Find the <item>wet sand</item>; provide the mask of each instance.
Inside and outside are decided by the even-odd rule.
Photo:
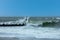
[[[56,39],[44,38],[30,38],[32,37],[28,38],[29,37],[25,38],[21,38],[11,37],[0,37],[0,40],[60,40],[60,39]]]
[[[20,40],[18,38],[14,37],[0,37],[0,40]]]

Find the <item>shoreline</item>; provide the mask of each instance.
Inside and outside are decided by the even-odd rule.
[[[0,37],[0,40],[60,40],[60,39],[56,39],[50,38],[33,38],[35,37],[31,38],[33,37],[22,38],[10,37]]]

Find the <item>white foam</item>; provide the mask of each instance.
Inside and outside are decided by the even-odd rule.
[[[7,27],[3,28],[5,27],[0,27],[0,33],[7,33],[3,35],[0,35],[1,36],[9,36],[7,37],[11,36],[9,37],[15,37],[13,36],[18,37],[30,37],[43,38],[59,38],[60,40],[60,29],[58,28],[49,28],[45,27],[47,28],[41,27],[40,28],[36,27],[37,28],[33,27],[29,26],[30,27],[25,26],[27,27],[23,26],[25,27]],[[7,34],[8,34],[9,35],[7,35]]]

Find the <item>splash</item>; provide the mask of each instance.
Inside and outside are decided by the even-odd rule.
[[[22,21],[21,22],[26,22],[27,25],[22,27],[22,26],[20,26],[18,27],[17,25],[16,27],[13,26],[13,27],[0,27],[0,37],[18,37],[18,38],[21,38],[21,37],[26,37],[27,39],[28,37],[34,37],[34,38],[54,38],[54,39],[60,39],[60,28],[49,28],[49,27],[37,27],[38,24],[32,24],[32,23],[28,23],[29,17],[28,18],[26,17],[23,20],[19,20],[18,22]],[[32,26],[32,25],[34,25]],[[33,27],[34,26],[34,27]],[[36,26],[36,27],[35,27]]]

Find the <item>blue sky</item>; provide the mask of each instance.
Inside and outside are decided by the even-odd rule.
[[[60,16],[60,0],[0,0],[0,16]]]

